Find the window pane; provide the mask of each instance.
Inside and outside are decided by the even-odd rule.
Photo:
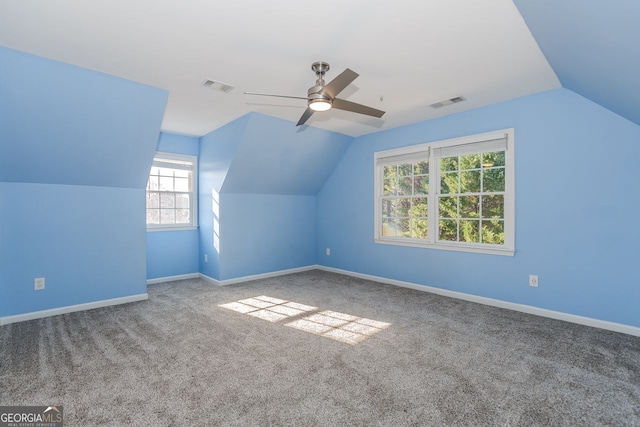
[[[504,195],[489,195],[491,196],[483,195],[482,198],[482,214],[483,218],[504,218]]]
[[[189,209],[176,209],[175,214],[175,220],[176,224],[189,224],[190,220]]]
[[[418,218],[416,219],[412,219],[412,238],[424,239],[428,239],[428,220],[425,218]]]
[[[190,195],[188,194],[176,194],[176,207],[179,208],[189,208],[190,206]]]
[[[383,195],[387,196],[388,195],[397,195],[398,191],[398,182],[397,178],[389,178],[384,180],[384,184]]]
[[[457,171],[458,169],[458,158],[457,156],[455,157],[445,157],[440,160],[441,170],[442,171]]]
[[[427,175],[424,175],[420,176],[415,176],[414,179],[414,194],[428,194],[429,190],[429,176]]]
[[[146,222],[149,224],[159,224],[159,218],[160,216],[159,209],[147,209],[146,214]]]
[[[428,161],[422,161],[424,162],[420,162],[414,163],[414,175],[419,175],[428,174],[429,172]]]
[[[190,190],[189,187],[189,182],[188,178],[175,178],[175,186],[174,190],[176,191],[183,192],[187,192]]]
[[[492,221],[482,221],[482,243],[495,244],[504,244],[504,222],[502,221],[490,220]]]
[[[500,151],[502,152],[484,153],[483,154],[482,166],[485,168],[497,166],[505,166],[505,151]]]
[[[194,198],[193,184],[196,180],[195,157],[168,153],[165,157],[158,152],[150,171],[146,189],[147,219],[147,224],[154,225],[172,225],[179,224],[184,225],[195,224],[194,213],[192,206],[197,202]]]
[[[441,218],[454,218],[458,217],[458,207],[457,205],[458,201],[458,197],[440,197],[439,200],[439,214]]]
[[[389,166],[384,166],[384,174],[385,178],[397,177],[397,165],[387,165]]]
[[[397,216],[396,211],[396,209],[397,199],[386,199],[382,201],[382,216],[385,217],[392,217]]]
[[[457,241],[457,220],[439,220],[439,239],[447,241]]]
[[[500,192],[505,190],[505,168],[495,168],[493,169],[487,169],[483,170],[483,192]]]
[[[398,165],[398,172],[399,176],[411,176],[412,174],[412,164],[410,163],[408,164],[404,164]]]
[[[159,194],[155,192],[148,192],[147,195],[146,204],[147,208],[155,208],[159,207]]]
[[[411,199],[409,198],[406,198],[402,199],[398,199],[396,205],[396,215],[400,217],[408,217],[410,213],[411,205]]]
[[[169,177],[173,177],[174,175],[174,169],[169,168],[165,168],[159,167],[158,170],[159,175],[162,176]]]
[[[389,237],[395,237],[396,235],[396,228],[395,219],[386,218],[384,220],[383,218],[382,229],[382,236]]]
[[[159,178],[156,176],[150,176],[148,181],[148,185],[147,186],[148,190],[158,190],[159,188]]]
[[[462,171],[460,175],[460,181],[461,193],[480,192],[480,170],[476,170],[474,171]]]
[[[411,237],[410,220],[409,218],[398,218],[396,222],[397,224],[397,235],[401,237]]]
[[[160,206],[163,208],[174,208],[175,206],[175,194],[171,193],[165,194],[167,193],[161,193],[160,196]]]
[[[479,243],[480,241],[479,236],[480,238],[479,228],[480,220],[460,220],[460,241],[464,242]]]
[[[172,191],[174,190],[173,185],[173,177],[167,177],[161,176],[160,178],[159,185],[159,189],[163,191]]]
[[[456,172],[451,173],[446,173],[442,174],[441,181],[441,193],[443,194],[454,193],[458,193],[458,173]]]
[[[480,218],[480,211],[479,196],[462,196],[459,198],[460,208],[460,213],[459,211],[460,218]]]
[[[428,198],[412,198],[411,215],[413,217],[428,217]]]
[[[471,155],[459,156],[459,161],[460,169],[462,170],[480,168],[481,162],[481,154],[473,154]]]
[[[412,195],[413,193],[413,178],[411,177],[403,177],[399,179],[398,191],[398,195]]]
[[[171,209],[161,209],[160,212],[160,223],[163,224],[175,224],[175,210]]]

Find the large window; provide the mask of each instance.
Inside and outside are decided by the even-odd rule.
[[[197,225],[196,217],[197,205],[195,184],[196,180],[197,158],[193,156],[157,152],[154,158],[146,190],[146,216],[147,228],[157,230],[192,228]]]
[[[375,240],[379,243],[430,247],[443,249],[514,255],[514,129],[500,131],[407,147],[375,153]]]

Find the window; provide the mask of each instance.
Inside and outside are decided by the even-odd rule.
[[[500,131],[407,147],[375,153],[375,241],[381,243],[508,255],[514,254],[514,130]]]
[[[147,228],[158,230],[194,228],[197,224],[196,220],[197,204],[195,186],[196,178],[197,158],[193,156],[158,152],[154,158],[146,189],[146,218]]]

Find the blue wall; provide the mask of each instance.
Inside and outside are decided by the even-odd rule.
[[[227,174],[243,135],[249,116],[246,115],[200,138],[199,143],[199,239],[200,249],[199,272],[215,279],[220,279],[219,256],[219,193],[224,183]],[[205,254],[208,259],[205,263]]]
[[[146,293],[145,268],[145,246],[144,190],[98,187],[19,183],[0,183],[0,317],[126,296]],[[42,291],[33,291],[35,277],[46,277],[46,288]]]
[[[281,194],[298,195],[316,195],[352,140],[349,136],[312,127],[297,127],[292,122],[252,112],[242,134],[240,143],[236,149],[221,191],[223,193]]]
[[[232,194],[222,193],[220,203],[221,232],[220,237],[220,280],[312,265],[316,264],[315,248],[316,234],[316,217],[317,205],[315,196],[278,195],[260,194]]]
[[[62,63],[0,47],[0,200],[0,317],[146,293],[145,268],[145,243],[144,188],[156,146],[167,97],[166,91]],[[46,277],[46,290],[33,291],[35,277]],[[33,84],[46,76],[47,85]]]
[[[640,125],[640,99],[637,95],[640,91],[640,80],[637,76],[640,69],[640,56],[638,52],[637,41],[640,37],[640,27],[637,22],[640,15],[640,2],[636,0],[618,0],[604,3],[600,0],[513,0],[547,60],[557,75],[563,86],[635,122]]]
[[[0,47],[0,168],[0,181],[138,188],[143,188],[146,184],[149,169],[156,146],[167,97],[166,91],[63,63]]]
[[[640,230],[633,216],[640,208],[640,190],[637,184],[637,162],[640,157],[640,127],[602,107],[566,89],[560,89],[483,108],[356,138],[318,196],[318,234],[317,257],[320,264],[352,271],[421,284],[640,327],[640,311],[636,305],[640,298],[636,269]],[[373,242],[374,222],[373,155],[375,151],[501,129],[515,127],[516,227],[516,255],[511,257],[377,244]],[[528,274],[539,274],[540,288],[528,287]],[[324,255],[325,247],[331,247],[331,256]]]
[[[199,269],[199,233],[197,229],[189,230],[151,231],[147,232],[147,279],[151,279],[197,273]],[[157,151],[198,156],[198,138],[162,132],[159,139]]]
[[[310,127],[296,128],[295,123],[255,113],[251,113],[201,138],[199,179],[200,195],[200,273],[221,280],[316,264],[316,195],[353,138],[340,134]],[[203,261],[206,253],[209,262]]]

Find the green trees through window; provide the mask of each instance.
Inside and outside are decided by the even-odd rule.
[[[440,159],[441,180],[440,185],[441,191],[438,197],[439,217],[439,240],[494,244],[504,244],[504,202],[505,180],[505,152],[501,151],[460,156],[447,157]]]
[[[376,241],[382,243],[436,246],[484,252],[513,254],[514,230],[513,205],[514,201],[513,180],[513,129],[485,134],[442,141],[380,152],[375,154],[376,174]]]
[[[384,184],[382,208],[382,235],[425,239],[428,233],[428,200],[426,196],[429,194],[429,166],[428,161],[384,166]]]

